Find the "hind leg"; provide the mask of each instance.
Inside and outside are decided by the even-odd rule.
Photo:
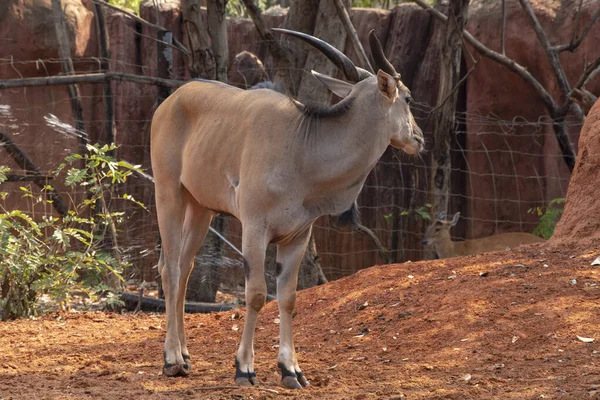
[[[180,270],[179,261],[181,253],[183,224],[185,208],[184,188],[178,183],[174,185],[156,185],[156,204],[158,221],[161,238],[161,253],[159,263],[159,267],[166,304],[166,325],[167,330],[164,347],[164,362],[163,373],[167,376],[177,376],[186,374],[183,368],[184,362],[181,352],[177,323],[177,303],[180,287]]]
[[[194,258],[200,249],[208,231],[214,213],[202,207],[192,198],[188,194],[188,198],[182,234],[182,247],[180,263],[179,293],[177,301],[177,327],[181,352],[184,362],[184,369],[187,374],[191,369],[191,362],[189,352],[187,348],[186,337],[184,327],[184,306],[188,280],[191,272],[194,266]]]

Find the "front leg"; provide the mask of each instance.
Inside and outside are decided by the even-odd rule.
[[[254,369],[254,350],[253,346],[254,334],[258,318],[259,312],[265,304],[267,291],[264,273],[264,265],[267,242],[266,235],[262,234],[258,234],[254,226],[247,224],[243,226],[242,240],[245,272],[246,276],[245,283],[246,316],[241,340],[235,360],[236,371],[235,380],[236,385],[244,386],[259,385]],[[251,236],[248,232],[252,232]]]
[[[312,230],[312,226],[304,233],[288,244],[278,246],[277,255],[277,268],[278,272],[277,283],[277,291],[278,303],[280,314],[280,342],[278,360],[278,365],[282,373],[282,385],[287,388],[294,389],[300,389],[309,385],[309,384],[298,365],[297,359],[293,342],[292,325],[292,314],[295,308],[296,296],[296,292],[299,268]]]

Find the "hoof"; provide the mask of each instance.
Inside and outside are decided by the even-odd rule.
[[[257,380],[256,376],[251,376],[249,377],[236,377],[235,380],[235,385],[238,386],[247,386],[245,387],[252,386],[258,386],[259,384],[258,380]]]
[[[189,375],[189,371],[190,370],[186,369],[185,365],[173,364],[164,364],[163,369],[163,375],[169,377],[175,377],[182,376],[184,377]]]
[[[302,389],[303,387],[299,382],[297,378],[292,376],[285,376],[282,380],[282,386],[288,389]]]
[[[310,386],[310,384],[308,380],[307,380],[302,372],[298,372],[297,375],[298,382],[303,386],[301,387],[306,387]]]
[[[305,387],[309,386],[309,382],[304,376],[304,374],[300,371],[296,373],[296,372],[288,370],[282,363],[278,363],[278,367],[281,369],[282,375],[282,379],[281,383],[283,387],[290,389],[301,389]]]
[[[191,358],[189,354],[188,355],[182,354],[182,355],[184,362],[183,368],[188,372],[188,374],[192,371],[192,367]]]
[[[237,358],[235,360],[236,373],[235,376],[235,386],[258,386],[259,382],[256,377],[256,372],[243,372],[240,368]]]

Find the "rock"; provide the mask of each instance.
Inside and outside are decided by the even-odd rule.
[[[598,165],[600,165],[600,101],[597,101],[590,111],[585,121],[579,141],[579,152],[567,194],[564,211],[561,219],[557,225],[551,243],[563,243],[567,241],[587,242],[591,243],[600,239],[600,201],[598,183]]]
[[[234,86],[246,89],[262,81],[266,76],[264,66],[260,59],[253,53],[247,51],[243,51],[236,55],[228,71],[228,83]]]

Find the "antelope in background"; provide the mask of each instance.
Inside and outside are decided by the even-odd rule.
[[[517,232],[503,233],[477,239],[468,240],[457,242],[451,240],[450,229],[457,224],[460,216],[460,212],[456,213],[451,220],[447,220],[444,211],[439,216],[429,227],[425,233],[423,244],[433,246],[439,259],[447,258],[511,249],[523,244],[542,242],[545,240],[530,233]]]
[[[247,309],[241,341],[235,359],[237,385],[258,385],[254,365],[253,338],[259,312],[265,303],[267,293],[264,272],[265,251],[269,243],[277,244],[277,295],[280,314],[280,343],[278,361],[284,387],[299,389],[309,384],[298,364],[292,337],[292,313],[295,307],[298,270],[315,220],[322,215],[356,215],[355,201],[368,175],[389,145],[414,155],[423,150],[423,135],[409,110],[410,92],[384,54],[380,43],[372,30],[369,37],[371,49],[379,70],[375,75],[354,66],[350,59],[332,46],[312,36],[293,31],[273,29],[307,42],[325,55],[342,71],[349,83],[312,71],[313,75],[343,100],[332,107],[307,106],[278,92],[266,89],[242,90],[218,82],[192,81],[179,88],[159,106],[153,117],[151,131],[151,158],[155,184],[156,207],[162,247],[158,266],[165,294],[167,329],[164,347],[164,376],[184,376],[190,374],[191,364],[184,329],[184,302],[187,283],[195,255],[201,247],[212,218],[219,213],[229,214],[239,219],[242,225],[242,249],[246,276],[245,297]]]

